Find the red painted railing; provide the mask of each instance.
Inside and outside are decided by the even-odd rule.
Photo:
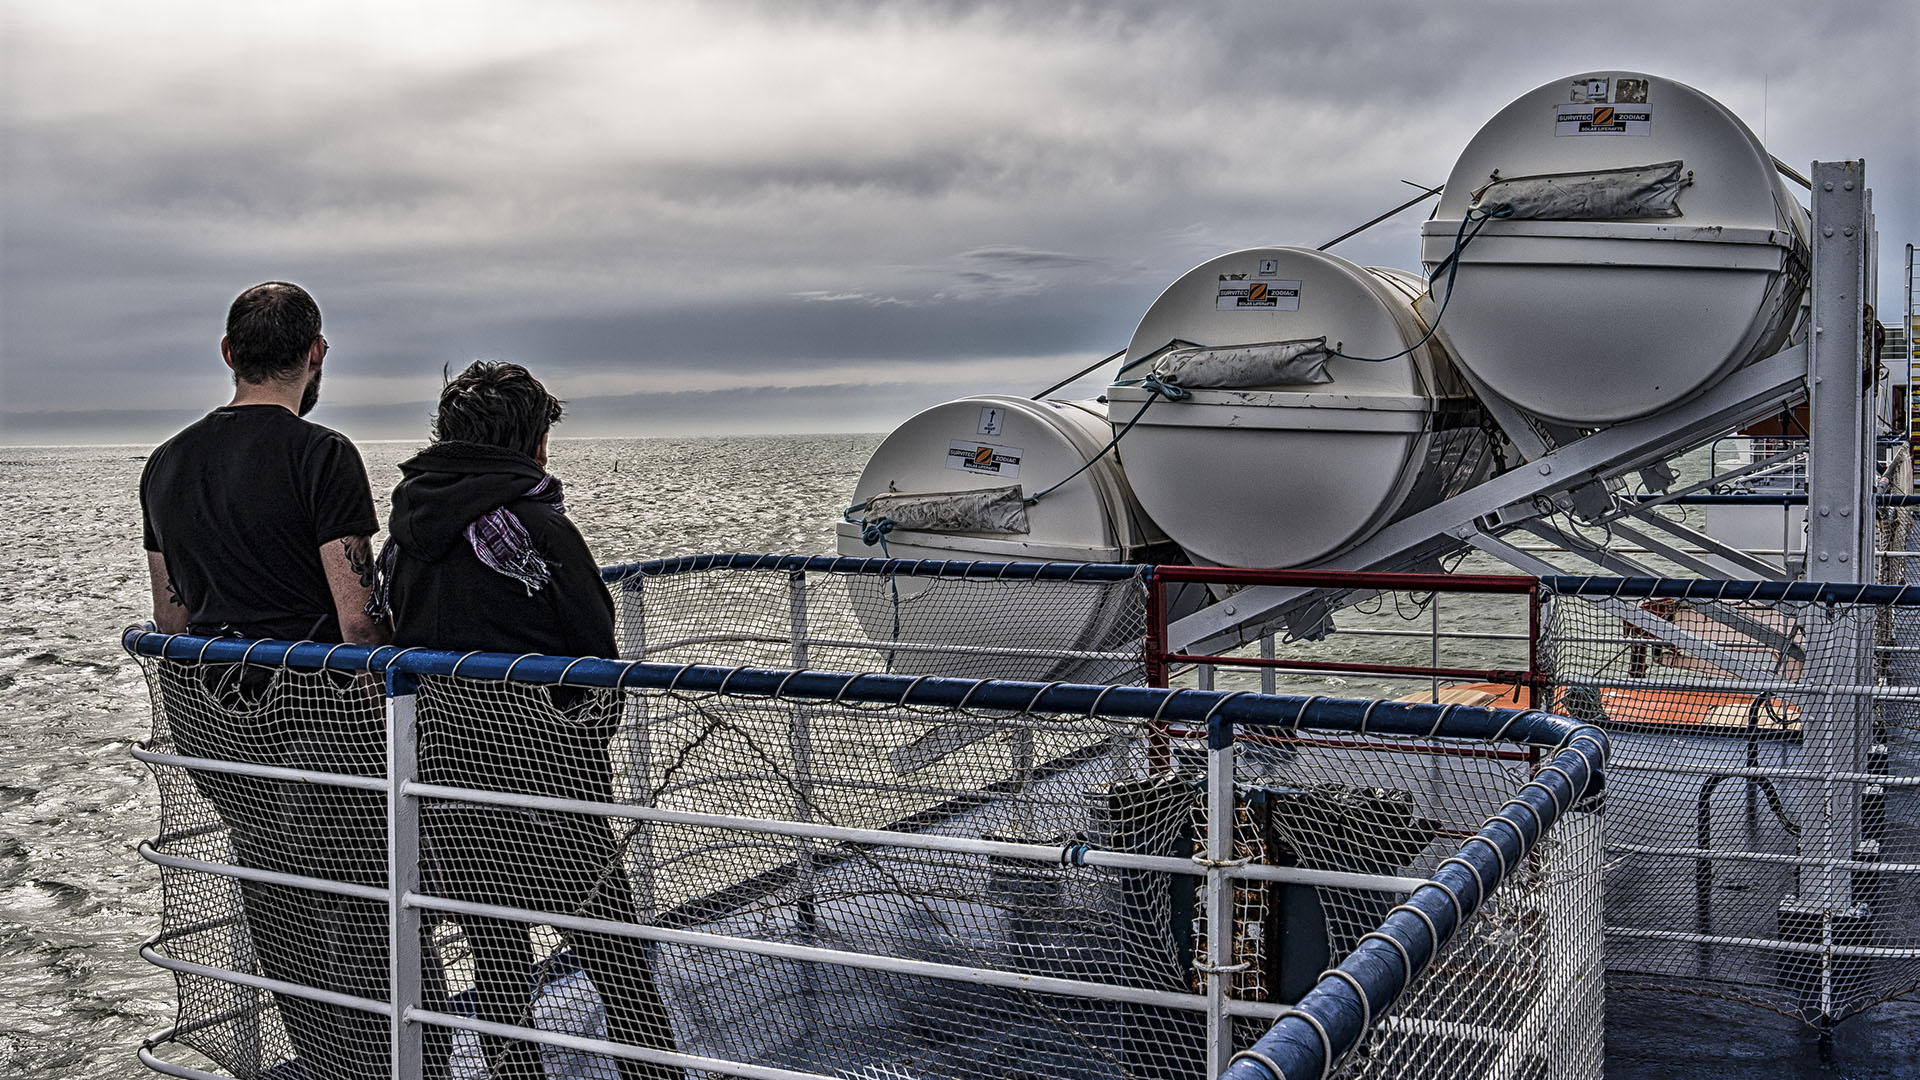
[[[1538,662],[1543,596],[1538,579],[1531,576],[1286,570],[1156,565],[1148,583],[1148,615],[1145,636],[1145,662],[1148,684],[1166,688],[1173,665],[1185,663],[1312,672],[1418,676],[1509,685],[1527,690],[1527,708],[1543,707],[1542,695],[1548,681]],[[1388,592],[1438,592],[1527,596],[1527,666],[1525,670],[1464,668],[1430,665],[1381,664],[1212,655],[1168,651],[1168,585],[1174,583],[1227,584],[1246,586],[1283,586],[1331,590],[1369,589]],[[1170,738],[1179,732],[1155,722],[1149,738],[1150,768],[1165,769],[1170,763]],[[1533,761],[1538,752],[1476,749],[1471,753]],[[1293,736],[1262,736],[1265,740],[1290,742]]]
[[[1540,707],[1538,695],[1546,680],[1539,667],[1538,647],[1542,598],[1538,579],[1532,576],[1279,570],[1157,565],[1149,581],[1148,621],[1145,639],[1148,685],[1165,687],[1173,665],[1187,663],[1334,673],[1425,676],[1451,680],[1508,684],[1528,690],[1527,707]],[[1197,654],[1168,651],[1166,586],[1171,583],[1229,584],[1247,586],[1278,586],[1338,590],[1369,589],[1398,592],[1434,592],[1527,595],[1528,599],[1528,657],[1526,670],[1466,668],[1429,665],[1380,664]]]

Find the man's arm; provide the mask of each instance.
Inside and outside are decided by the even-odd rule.
[[[350,643],[374,646],[387,644],[392,636],[390,628],[385,622],[376,622],[365,613],[375,581],[375,560],[369,536],[348,536],[322,545],[320,553],[334,601],[343,640]]]
[[[163,554],[149,550],[148,555],[155,626],[162,633],[174,634],[185,633],[187,629],[187,610],[174,592]]]

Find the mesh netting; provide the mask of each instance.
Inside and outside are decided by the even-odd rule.
[[[1178,776],[1145,774],[1135,725],[1099,719],[779,703],[639,693],[631,704],[651,718],[650,757],[629,763],[660,809],[707,810],[844,827],[1055,846],[1072,841],[1155,855],[1191,854],[1186,821],[1195,790]],[[1167,877],[1124,870],[1062,867],[985,854],[795,839],[747,830],[658,824],[640,835],[636,853],[654,878],[653,918],[662,925],[915,962],[1174,991],[1186,990],[1182,945],[1191,928],[1176,925]],[[899,970],[857,970],[783,957],[774,962],[714,949],[672,946],[662,952],[674,998],[687,1004],[690,1053],[829,1074],[887,1065],[937,1075],[978,1073],[983,1055],[1021,1054],[1042,1075],[1187,1072],[1168,1064],[1196,1046],[1197,1015],[1172,1010],[963,983]]]
[[[958,677],[1135,684],[1144,680],[1145,568],[1116,580],[1054,580],[960,575],[967,564],[952,564],[954,576],[811,571],[797,576],[779,568],[786,564],[862,562],[858,560],[747,559],[740,568],[703,557],[633,567],[612,585],[619,600],[623,656],[665,663],[703,663],[856,671],[895,671]]]
[[[419,812],[422,890],[451,900],[612,922],[631,922],[637,913],[625,854],[632,839],[630,822],[590,814],[561,812],[525,805],[531,798],[611,804],[615,771],[609,746],[621,720],[622,698],[618,691],[423,679],[416,698],[418,772],[426,784],[527,797],[514,806],[480,804],[460,799],[422,799]],[[490,1023],[525,1027],[591,1018],[590,1034],[633,1046],[672,1049],[672,1034],[644,942],[614,934],[580,930],[562,933],[511,917],[463,911],[441,919],[422,970],[429,997],[443,997],[436,1010],[464,1013]],[[452,1057],[455,1075],[541,1076],[542,1050],[537,1044],[488,1034],[449,1046],[447,1034],[435,1028],[425,1058]],[[676,1077],[678,1070],[623,1061],[619,1077]],[[609,1068],[586,1074],[615,1076]]]
[[[1556,711],[1599,724],[1613,733],[1607,873],[1608,964],[1616,984],[1727,996],[1826,1025],[1920,984],[1920,830],[1916,733],[1920,731],[1920,665],[1915,662],[1920,609],[1905,604],[1752,602],[1618,594],[1616,582],[1589,590],[1597,595],[1553,597],[1548,632]],[[1909,522],[1894,521],[1883,541],[1904,550]]]
[[[1481,911],[1335,1074],[1344,1077],[1600,1077],[1603,1015],[1599,891],[1602,849],[1598,815],[1577,814],[1563,820],[1491,905]],[[1425,878],[1530,778],[1538,755],[1516,746],[1472,750],[1444,739],[1394,745],[1360,737],[1242,744],[1237,854],[1258,863]],[[1235,976],[1235,990],[1256,1001],[1297,1001],[1330,967],[1378,927],[1401,897],[1375,891],[1256,882],[1236,886],[1235,957],[1249,968]],[[1243,1021],[1235,1041],[1243,1046],[1258,1036],[1265,1023]]]
[[[1231,791],[1232,857],[1208,864],[1207,742],[1195,732],[1117,713],[899,704],[665,688],[599,689],[423,674],[411,702],[418,771],[418,910],[425,912],[418,1007],[432,1012],[422,1053],[429,1077],[657,1077],[728,1074],[730,1063],[823,1076],[1191,1077],[1207,1069],[1210,889],[1233,889],[1230,935],[1228,1049],[1248,1046],[1534,777],[1543,750],[1516,743],[1264,729],[1241,733]],[[146,659],[157,715],[153,759],[166,802],[167,915],[159,957],[183,973],[179,1040],[236,1076],[386,1075],[387,1021],[383,699],[367,677]],[[1598,815],[1563,817],[1340,1067],[1349,1076],[1599,1076]],[[794,595],[786,574],[701,574],[625,591],[629,643],[670,643],[731,664],[792,662]],[[907,635],[838,646],[863,634],[858,590],[808,575],[803,649],[877,656]],[[1112,630],[1089,638],[1074,624],[1066,648],[1030,630],[1013,662],[1121,663],[1119,658],[1037,655],[1110,651]],[[233,867],[348,881],[360,895],[235,883]],[[184,758],[210,758],[297,771],[244,778]],[[317,1004],[254,975],[351,996]],[[654,1065],[609,1055],[607,1043],[677,1056]],[[963,582],[939,581],[947,611],[971,610]],[[1352,874],[1333,883],[1299,879],[1306,872]]]
[[[312,1076],[384,1078],[388,1075],[388,1019],[361,1006],[264,990],[261,978],[364,999],[376,1008],[388,995],[388,903],[376,892],[387,884],[386,704],[377,681],[336,671],[307,673],[234,664],[188,665],[148,663],[155,723],[149,751],[275,771],[273,776],[242,775],[210,765],[199,769],[155,768],[161,795],[161,833],[152,847],[172,863],[161,869],[167,919],[155,947],[174,959],[210,970],[177,972],[182,1010],[176,1038],[245,1077],[293,1056],[313,1063]],[[311,782],[316,774],[373,779],[374,790],[357,787]],[[203,862],[243,868],[248,878],[205,872]],[[240,985],[226,978],[227,971],[253,975],[257,985]],[[260,880],[262,875],[295,875],[304,881]]]

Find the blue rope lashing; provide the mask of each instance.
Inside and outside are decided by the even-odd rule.
[[[877,545],[881,547],[883,557],[890,558],[885,537],[896,528],[896,523],[884,516],[872,520],[853,518],[854,512],[865,510],[868,504],[857,504],[843,511],[843,519],[860,527],[863,544],[870,546]],[[896,574],[889,572],[885,575],[888,582],[892,612],[892,630],[891,641],[899,642],[901,627],[900,598]],[[889,649],[885,658],[885,670],[891,674],[894,666],[896,650]]]
[[[885,536],[896,528],[895,522],[884,516],[872,519],[853,516],[867,509],[869,504],[861,503],[846,508],[843,512],[843,521],[859,526],[863,545],[872,546],[877,544],[882,547],[883,556],[886,552]]]
[[[891,519],[884,516],[873,520],[860,521],[862,542],[867,546],[881,545],[885,554],[885,536],[894,530],[896,525]]]
[[[1185,400],[1191,397],[1191,391],[1175,383],[1167,382],[1151,376],[1141,381],[1142,386],[1169,400]]]

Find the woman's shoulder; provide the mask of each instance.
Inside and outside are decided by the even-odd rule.
[[[561,508],[549,502],[537,499],[517,499],[506,506],[531,534],[538,536],[556,534],[574,537],[580,537],[578,528]]]
[[[550,503],[537,500],[520,500],[508,507],[522,523],[533,543],[543,554],[568,569],[562,573],[586,573],[598,582],[598,565],[584,537],[563,510]]]

